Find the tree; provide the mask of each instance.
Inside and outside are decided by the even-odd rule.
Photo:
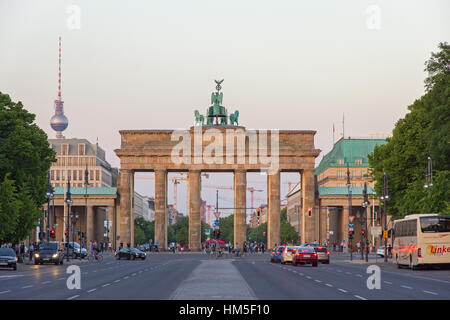
[[[141,227],[139,225],[135,225],[134,232],[134,242],[137,244],[141,244],[146,242],[146,239],[145,234]]]
[[[425,63],[429,75],[425,81],[428,92],[408,107],[410,112],[396,123],[392,136],[385,145],[377,146],[369,157],[372,177],[376,180],[375,191],[380,196],[383,185],[383,173],[387,173],[390,200],[388,204],[388,213],[396,217],[402,217],[407,214],[416,213],[448,213],[450,194],[449,182],[450,158],[450,98],[449,47],[447,43],[441,43],[438,47],[442,50],[437,53],[432,53],[432,58]],[[432,159],[433,167],[433,187],[426,191],[424,187],[428,156]]]
[[[26,238],[43,215],[41,209],[46,200],[45,196],[47,179],[47,174],[52,162],[56,161],[54,151],[49,147],[48,138],[44,131],[34,124],[35,115],[28,112],[23,106],[21,102],[16,103],[12,101],[9,96],[0,92],[0,179],[5,195],[0,198],[0,221],[10,221],[8,227],[2,225],[0,235],[0,243],[10,242],[16,243]],[[12,210],[5,210],[5,208],[15,208]]]

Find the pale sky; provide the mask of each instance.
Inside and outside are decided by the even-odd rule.
[[[57,96],[58,36],[62,36],[62,94],[65,114],[69,120],[69,126],[63,134],[69,138],[86,138],[94,144],[97,137],[111,165],[120,166],[113,150],[120,147],[119,129],[157,129],[188,128],[194,124],[194,108],[204,113],[209,105],[215,79],[223,79],[224,106],[231,112],[240,109],[240,123],[248,128],[316,130],[316,147],[322,150],[317,162],[331,149],[333,122],[336,128],[336,140],[342,131],[342,115],[345,114],[345,136],[367,136],[371,132],[390,132],[397,120],[405,115],[408,106],[423,94],[424,63],[440,42],[450,40],[449,0],[411,1],[350,0],[346,1],[253,0],[69,1],[0,0],[0,91],[9,94],[15,102],[20,100],[28,110],[36,115],[36,123],[52,138],[56,137],[48,122],[54,113],[53,102]],[[72,8],[79,8],[79,30]],[[373,5],[380,14],[374,17]]]

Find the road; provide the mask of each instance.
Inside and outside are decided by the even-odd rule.
[[[106,255],[102,263],[72,262],[81,268],[81,289],[68,289],[67,280],[70,275],[66,273],[69,264],[65,262],[63,266],[49,265],[32,265],[20,264],[17,271],[0,269],[0,300],[16,299],[84,300],[107,299],[218,300],[294,300],[298,299],[367,300],[391,299],[414,300],[450,300],[450,270],[419,270],[399,269],[393,264],[384,265],[379,258],[377,265],[381,269],[380,289],[368,289],[367,280],[371,274],[366,273],[368,264],[348,262],[348,257],[333,253],[330,265],[321,264],[317,267],[284,265],[269,262],[269,255],[255,254],[241,258],[231,257],[217,260],[200,253],[152,253],[143,261],[115,260],[112,254]]]

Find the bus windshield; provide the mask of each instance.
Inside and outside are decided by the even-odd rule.
[[[450,232],[450,217],[445,216],[447,217],[433,216],[435,217],[421,217],[420,220],[422,232],[427,233],[449,232]]]

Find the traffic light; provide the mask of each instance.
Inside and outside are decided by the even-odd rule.
[[[67,236],[68,235],[68,231],[67,228],[64,232],[64,235]]]
[[[53,228],[50,232],[50,237],[54,239],[56,238],[55,231]]]
[[[311,217],[312,213],[312,208],[308,208],[308,216]]]
[[[216,230],[215,235],[217,240],[218,238],[219,240],[220,234],[220,230]]]
[[[259,218],[260,214],[260,208],[257,208],[257,215]]]
[[[350,230],[349,233],[349,239],[352,239],[353,237],[354,231]]]
[[[365,230],[361,230],[361,235],[364,236],[365,234]]]

